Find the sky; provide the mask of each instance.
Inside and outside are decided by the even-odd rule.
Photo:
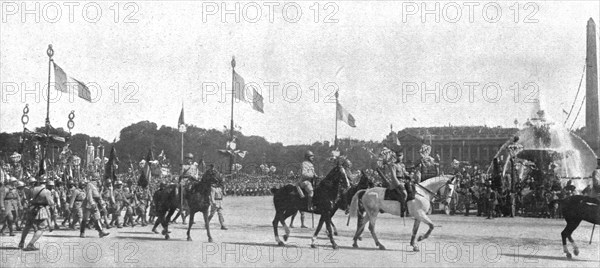
[[[338,121],[338,137],[380,141],[389,133],[391,124],[395,131],[408,127],[475,125],[513,127],[526,121],[537,107],[542,107],[552,120],[562,124],[575,100],[575,108],[566,126],[571,126],[585,92],[585,77],[577,100],[576,95],[586,58],[586,26],[589,19],[599,22],[599,3],[595,1],[500,2],[421,2],[363,1],[323,2],[309,1],[267,2],[116,1],[80,2],[29,2],[3,2],[0,16],[0,82],[2,86],[0,105],[0,132],[22,131],[20,119],[24,105],[29,104],[29,127],[42,126],[46,115],[45,88],[48,78],[47,44],[53,44],[55,62],[70,76],[86,83],[92,92],[93,103],[59,93],[51,87],[50,119],[53,126],[66,128],[69,111],[76,111],[74,133],[84,133],[110,140],[119,137],[120,128],[145,120],[175,128],[183,103],[186,123],[200,127],[222,129],[230,124],[231,108],[232,55],[236,60],[236,70],[250,87],[258,88],[264,99],[264,114],[254,111],[249,103],[235,103],[233,120],[245,135],[257,135],[285,145],[309,143],[333,139],[335,131],[335,90],[339,90],[339,102],[356,119],[356,129]],[[585,125],[584,107],[573,128]]]

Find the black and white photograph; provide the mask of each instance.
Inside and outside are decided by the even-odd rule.
[[[0,1],[0,267],[600,267],[600,191],[600,118],[598,76],[600,1],[560,1],[497,0],[487,1],[317,0],[279,1],[103,0],[81,1],[44,0]]]

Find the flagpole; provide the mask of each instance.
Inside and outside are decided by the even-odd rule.
[[[230,133],[230,140],[232,143],[234,135],[234,129],[233,131],[234,125],[233,117],[234,115],[234,109],[235,89],[235,69],[236,63],[235,58],[233,55],[231,63],[232,69],[232,93],[231,112]],[[229,170],[231,175],[233,176],[233,171],[234,157],[232,153],[230,156]]]
[[[49,147],[49,135],[50,121],[49,116],[50,94],[51,72],[51,71],[53,59],[52,58],[54,54],[53,47],[52,49],[52,44],[48,44],[47,54],[49,58],[48,80],[47,99],[47,115],[45,120],[46,130],[46,146],[45,151],[42,155],[42,160],[44,164],[48,153]],[[47,173],[47,170],[44,170],[45,173]]]
[[[337,91],[336,91],[335,95],[336,101],[336,108],[335,125],[335,135],[334,144],[335,150],[338,150],[338,140],[337,136],[338,120],[338,97],[339,95]]]

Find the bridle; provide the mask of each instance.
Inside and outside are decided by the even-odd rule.
[[[449,187],[448,190],[444,191],[444,195],[441,195],[438,193],[440,189],[446,186],[450,185],[454,185],[454,178],[452,178],[444,185],[439,188],[434,192],[425,187],[419,183],[414,184],[416,185],[428,192],[431,196],[430,201],[435,200],[441,200],[442,203],[445,204],[445,200],[452,197],[452,194],[448,194]]]

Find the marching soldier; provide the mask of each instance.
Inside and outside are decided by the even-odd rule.
[[[73,181],[69,180],[67,183],[67,186],[65,190],[64,186],[61,191],[61,203],[64,204],[63,207],[63,216],[64,218],[62,223],[61,224],[64,228],[68,222],[70,226],[71,214],[71,212],[70,207],[72,195],[74,188]]]
[[[125,199],[121,188],[122,184],[123,183],[119,180],[118,179],[115,183],[114,189],[113,191],[114,201],[110,206],[110,212],[112,215],[112,219],[109,225],[113,227],[113,223],[117,228],[122,228],[122,226],[120,222],[120,215],[123,207],[124,199]]]
[[[26,184],[21,181],[17,181],[17,190],[19,197],[18,201],[19,201],[20,206],[20,210],[18,212],[18,217],[15,219],[16,231],[20,231],[22,230],[23,220],[25,216],[25,212],[24,212],[27,205],[27,203],[25,199],[24,189],[25,185]]]
[[[222,205],[223,193],[222,189],[223,185],[223,180],[219,173],[214,168],[214,164],[209,164],[208,169],[203,177],[206,181],[205,182],[210,184],[211,188],[210,198],[211,206],[211,211],[208,218],[209,223],[216,211],[218,215],[222,230],[226,230],[229,229],[225,227],[223,214],[222,213]]]
[[[53,180],[49,180],[47,184],[47,190],[49,190],[51,194],[53,201],[53,203],[56,205],[52,208],[50,208],[51,219],[50,220],[50,224],[54,226],[54,229],[59,229],[59,227],[56,221],[58,210],[61,206],[60,200],[60,196],[58,192],[55,188],[55,183]]]
[[[137,210],[138,220],[142,220],[141,221],[142,226],[147,226],[147,222],[146,215],[148,206],[151,202],[152,197],[150,191],[147,187],[143,188],[139,187],[137,192],[136,195],[138,201],[138,205],[136,209]]]
[[[135,227],[134,218],[134,209],[136,205],[136,197],[134,193],[127,187],[126,186],[123,190],[124,202],[125,211],[125,216],[123,224],[123,226],[128,226]]]
[[[46,177],[40,177],[38,184],[40,184],[32,189],[33,196],[27,214],[27,222],[21,235],[21,239],[18,247],[26,251],[40,250],[34,246],[38,239],[42,236],[44,231],[48,226],[48,222],[51,216],[48,208],[54,208],[53,199],[49,190],[45,188],[46,181]],[[25,249],[24,247],[25,241],[30,229],[34,229],[34,235]]]
[[[84,191],[86,186],[85,182],[81,181],[78,186],[80,188],[73,187],[71,193],[70,202],[68,207],[70,208],[70,213],[72,218],[68,228],[75,229],[75,225],[80,222],[83,218],[83,203],[86,198],[86,194]]]
[[[85,190],[86,196],[82,204],[83,208],[83,217],[80,228],[80,237],[85,239],[85,231],[88,219],[92,222],[99,234],[100,239],[101,238],[110,234],[105,232],[104,232],[100,223],[101,216],[100,215],[100,209],[104,203],[98,190],[96,184],[94,180],[97,180],[97,177],[92,177],[92,181],[87,183]]]
[[[14,222],[18,217],[18,213],[21,209],[21,205],[19,201],[19,196],[18,192],[16,188],[17,184],[17,180],[13,177],[11,177],[7,184],[0,189],[0,222],[5,223],[0,232],[3,233],[4,229],[8,224],[9,234],[11,236],[15,236],[13,232],[13,228]]]
[[[112,227],[109,223],[108,218],[112,213],[111,207],[114,202],[114,196],[112,182],[109,178],[105,184],[104,190],[102,193],[102,198],[105,202],[102,211],[105,211],[105,213],[101,213],[103,223],[106,228],[109,229]]]

